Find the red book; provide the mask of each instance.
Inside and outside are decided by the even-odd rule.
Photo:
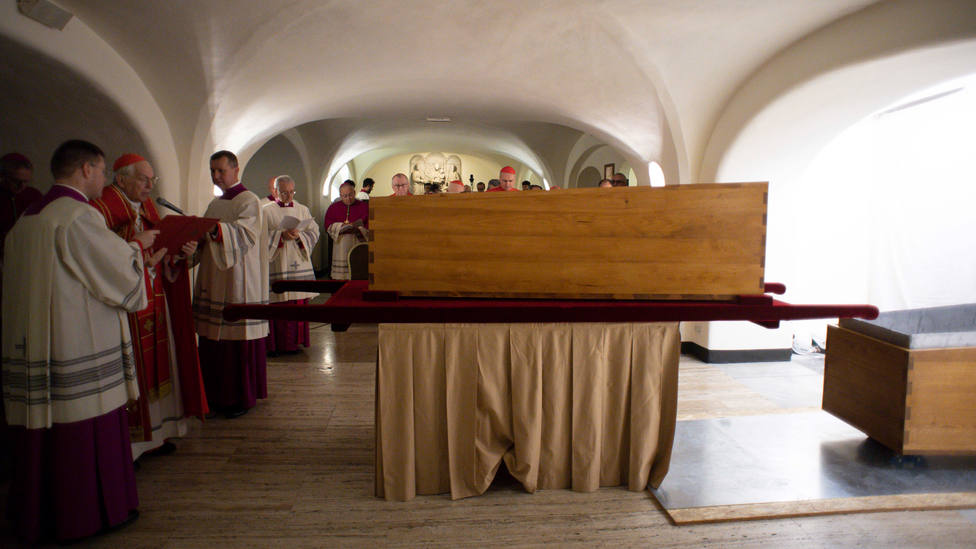
[[[181,247],[187,242],[200,239],[218,223],[220,219],[189,216],[169,215],[161,220],[154,228],[160,230],[160,234],[156,238],[152,248],[156,249],[167,248],[170,254],[178,254]]]

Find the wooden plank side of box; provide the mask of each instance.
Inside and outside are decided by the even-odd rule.
[[[906,399],[909,358],[908,350],[842,327],[828,326],[822,404],[822,409],[839,418],[895,451],[901,453],[904,441]]]
[[[908,351],[911,358],[907,399],[904,454],[976,454],[976,408],[973,404],[976,393],[976,347],[965,348],[915,349]]]
[[[727,299],[737,295],[763,293],[766,228],[767,183],[689,185],[660,188],[643,187],[442,195],[370,199],[370,289],[395,290],[406,296],[591,298],[608,299]]]

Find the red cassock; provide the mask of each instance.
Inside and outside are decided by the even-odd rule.
[[[157,267],[158,274],[153,278],[146,272],[145,281],[150,303],[148,307],[129,316],[139,379],[140,400],[129,408],[133,441],[150,440],[151,436],[148,402],[149,395],[157,395],[174,381],[170,379],[168,337],[166,327],[168,305],[177,363],[184,415],[202,417],[209,412],[202,378],[191,309],[191,294],[187,264],[184,260],[170,267],[177,274],[172,281],[163,273],[162,264]],[[106,218],[108,228],[126,240],[131,241],[137,232],[136,214],[129,201],[116,185],[108,185],[103,191],[102,196],[90,203]],[[142,202],[139,216],[143,230],[149,230],[160,224],[160,217],[152,200]],[[175,256],[180,250],[169,250]]]

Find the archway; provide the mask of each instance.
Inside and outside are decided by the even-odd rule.
[[[110,98],[75,70],[44,54],[0,35],[0,55],[5,61],[0,66],[0,78],[4,83],[4,93],[0,95],[0,112],[4,112],[4,122],[0,126],[0,154],[15,150],[31,158],[34,165],[34,186],[44,191],[52,184],[52,177],[47,167],[54,149],[67,139],[78,138],[93,142],[105,151],[107,165],[111,166],[114,159],[127,151],[149,156],[144,139],[125,112]],[[172,182],[168,182],[161,190],[175,187]]]
[[[580,188],[593,187],[597,187],[600,181],[603,177],[603,174],[595,168],[591,166],[586,166],[579,174],[576,181],[576,187]]]

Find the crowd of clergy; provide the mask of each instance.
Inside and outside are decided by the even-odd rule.
[[[190,418],[240,417],[267,395],[266,356],[297,352],[311,340],[308,322],[282,320],[224,320],[223,309],[230,304],[305,304],[318,294],[296,291],[268,292],[275,281],[316,279],[311,257],[321,230],[307,207],[296,200],[296,181],[284,174],[268,181],[269,194],[261,199],[241,183],[237,156],[220,150],[210,157],[211,180],[222,194],[211,202],[201,217],[217,221],[169,249],[160,234],[165,219],[150,196],[159,181],[148,159],[132,152],[115,159],[109,172],[104,153],[96,144],[72,139],[56,148],[49,165],[55,184],[43,195],[30,185],[35,168],[29,158],[13,152],[0,158],[0,267],[2,271],[2,413],[0,417],[0,473],[10,480],[8,513],[17,535],[27,542],[76,540],[123,527],[139,516],[134,472],[142,455],[167,455],[177,449],[172,441],[186,435]],[[341,184],[339,197],[326,211],[323,228],[332,243],[330,278],[350,279],[348,252],[368,237],[368,202],[374,181],[367,179],[358,193],[352,180]],[[487,187],[479,182],[476,192],[516,191],[515,170],[507,165]],[[390,180],[394,196],[411,195],[408,177],[400,172]],[[475,192],[458,180],[447,184],[447,192]],[[198,269],[191,289],[190,269]]]
[[[76,540],[119,528],[139,517],[135,473],[141,455],[166,455],[177,449],[172,441],[186,435],[190,418],[239,417],[267,396],[266,355],[293,351],[309,342],[308,323],[256,320],[226,321],[221,312],[229,304],[305,303],[313,294],[294,292],[269,295],[269,284],[276,280],[315,279],[310,257],[320,233],[307,207],[294,200],[295,182],[286,175],[274,179],[272,196],[262,199],[241,185],[236,155],[220,150],[210,158],[211,180],[222,192],[203,212],[205,228],[184,241],[163,240],[165,221],[150,195],[159,181],[150,162],[138,154],[123,154],[108,167],[103,151],[96,144],[74,139],[57,147],[49,163],[54,183],[45,195],[30,186],[35,166],[27,157],[13,152],[0,158],[0,220],[2,227],[2,421],[0,428],[0,474],[10,482],[8,508],[15,532],[25,542]],[[190,268],[198,268],[191,290]]]

